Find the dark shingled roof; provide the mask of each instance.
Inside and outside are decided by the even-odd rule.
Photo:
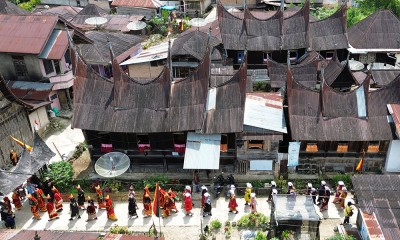
[[[105,17],[108,15],[107,11],[101,8],[96,5],[92,4],[89,4],[83,8],[71,21],[71,23],[78,26],[79,27],[86,25],[85,20],[92,17]]]
[[[85,61],[91,64],[101,64],[108,65],[111,61],[109,49],[109,45],[108,41],[110,41],[112,48],[116,58],[142,41],[142,38],[129,34],[92,31],[84,34],[93,41],[93,44],[83,44],[79,45],[80,52]]]
[[[246,46],[247,36],[245,23],[242,19],[235,16],[230,13],[224,8],[220,2],[219,2],[217,7],[218,15],[219,26],[222,40],[225,49],[236,50],[244,50]]]
[[[243,128],[244,110],[246,95],[247,73],[247,54],[239,70],[235,74],[230,81],[228,81],[216,86],[216,104],[215,109],[207,110],[205,125],[203,129],[203,133],[219,133],[242,132]]]
[[[293,15],[288,18],[284,19],[283,24],[283,38],[282,49],[285,50],[293,49],[308,48],[309,46],[309,39],[308,41],[309,35],[309,11],[310,3],[308,0],[301,9],[297,13]]]
[[[350,45],[354,48],[361,49],[400,49],[400,21],[391,11],[387,10],[380,10],[354,25],[348,30],[348,37]]]
[[[310,23],[310,49],[317,51],[324,50],[339,49],[343,49],[348,48],[347,30],[346,23],[346,11],[347,7],[344,3],[336,12],[326,19]]]
[[[352,177],[352,183],[354,187],[355,193],[357,195],[358,205],[363,212],[370,214],[374,213],[378,221],[384,235],[385,239],[391,240],[400,239],[400,205],[399,201],[400,197],[400,175],[356,175]]]
[[[10,2],[6,0],[0,0],[0,14],[7,14],[24,15],[28,15],[31,13],[21,8],[13,3]]]
[[[252,14],[248,8],[246,8],[245,13],[245,21],[247,32],[248,37],[247,42],[247,50],[252,51],[256,51],[275,50],[280,50],[283,19],[283,15],[282,11],[277,11],[274,15],[267,19],[260,19],[252,15]]]
[[[315,86],[317,82],[318,59],[314,59],[313,61],[308,61],[303,64],[293,65],[290,66],[292,74],[296,81],[300,83],[303,86],[311,89],[315,89]],[[287,72],[287,65],[281,64],[271,60],[267,60],[267,65],[272,88],[280,88],[286,86]]]
[[[384,86],[388,84],[393,81],[396,77],[400,75],[400,69],[372,69],[372,71],[371,71],[374,83],[379,87]]]
[[[208,43],[212,48],[217,46],[222,43],[219,39],[213,36],[210,37],[210,42],[208,39],[209,37],[207,33],[199,31],[192,31],[190,32],[184,32],[181,36],[174,40],[173,44],[171,48],[171,52],[172,56],[181,55],[189,55],[199,60],[202,60],[207,49]]]
[[[292,138],[296,140],[323,141],[380,141],[393,139],[393,133],[387,119],[388,112],[386,105],[389,103],[400,103],[400,76],[383,88],[368,93],[365,100],[367,107],[367,115],[368,119],[362,119],[354,117],[344,116],[339,116],[335,118],[325,119],[322,116],[322,106],[321,99],[325,98],[320,96],[324,91],[319,92],[308,89],[300,85],[298,82],[293,80],[292,74],[288,72],[288,86],[287,90],[288,94],[289,118],[292,134]],[[352,103],[337,100],[342,98],[342,93],[331,92],[330,101],[332,102],[330,106],[337,109],[348,108],[348,105],[355,105]]]

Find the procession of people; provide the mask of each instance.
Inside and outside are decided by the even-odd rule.
[[[85,210],[88,216],[87,221],[97,220],[97,212],[103,209],[106,211],[108,220],[118,221],[113,201],[109,195],[104,196],[100,184],[95,187],[96,193],[97,205],[90,196],[86,196],[84,191],[79,184],[76,187],[77,193],[76,197],[72,194],[69,195],[69,206],[70,221],[81,218],[81,214],[80,210]],[[45,183],[39,187],[36,187],[27,197],[34,220],[41,220],[40,212],[48,212],[48,222],[59,218],[59,214],[63,209],[63,200],[59,191],[51,180],[46,179]],[[304,193],[312,198],[313,203],[320,207],[320,212],[328,210],[328,204],[330,200],[331,192],[325,181],[321,181],[319,190],[313,187],[312,183],[307,183],[306,188]],[[179,211],[175,203],[181,200],[171,188],[167,191],[159,188],[158,199],[158,206],[162,211],[162,218],[168,218],[173,213],[178,213]],[[347,224],[354,208],[352,203],[346,200],[348,192],[346,187],[343,181],[338,181],[332,203],[337,204],[344,212],[345,219],[343,223]],[[4,222],[8,215],[13,216],[13,218],[8,220],[10,225],[15,217],[12,205],[13,203],[15,211],[24,208],[18,191],[14,191],[11,199],[4,197],[3,202],[2,214]],[[242,196],[251,213],[257,213],[258,209],[258,203],[257,198],[251,183],[246,183],[246,188]],[[182,198],[182,209],[186,216],[193,217],[193,209],[194,205],[192,197],[193,191],[192,187],[188,185],[183,189]],[[198,188],[201,189],[201,203],[200,205],[202,217],[212,216],[212,206],[211,195],[208,191],[207,187],[204,185]],[[133,185],[130,185],[128,194],[126,197],[128,204],[128,218],[139,218],[137,211],[139,209]],[[143,190],[143,197],[142,201],[143,205],[143,217],[149,217],[153,215],[153,202],[152,195],[148,186],[145,186]],[[228,194],[229,200],[227,206],[229,213],[237,214],[239,212],[235,185],[231,185]],[[271,202],[274,195],[278,194],[279,190],[276,181],[271,181],[270,193],[266,202]],[[284,193],[289,196],[298,194],[293,182],[288,182],[287,189]]]

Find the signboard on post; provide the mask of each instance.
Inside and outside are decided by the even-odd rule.
[[[299,164],[299,154],[301,142],[289,142],[288,157],[288,167],[298,166]]]

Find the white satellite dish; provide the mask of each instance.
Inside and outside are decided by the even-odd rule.
[[[85,22],[86,24],[98,26],[103,24],[107,22],[108,21],[107,18],[101,17],[92,17],[85,20]]]
[[[359,71],[363,69],[364,69],[364,64],[358,61],[351,59],[353,60],[349,60],[348,63],[349,67],[351,71]],[[346,64],[347,62],[347,60],[345,60],[341,62],[343,63],[341,64]]]
[[[111,152],[102,156],[96,161],[95,166],[95,172],[101,176],[109,178],[118,176],[122,174],[127,171],[127,170],[130,166],[130,161],[129,157],[125,154],[120,152]]]
[[[207,23],[205,19],[201,18],[194,18],[190,20],[189,23],[192,26],[197,27],[201,27],[206,25]]]
[[[134,21],[136,22],[131,22],[126,26],[128,29],[136,31],[136,30],[140,30],[144,29],[147,25],[145,22],[139,21]]]

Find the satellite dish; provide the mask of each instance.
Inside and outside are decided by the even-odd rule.
[[[98,26],[103,24],[107,22],[108,21],[107,18],[101,17],[92,17],[85,20],[85,22],[86,24]]]
[[[120,152],[111,152],[102,156],[96,161],[95,166],[95,171],[101,176],[109,178],[118,176],[126,172],[130,165],[130,161],[129,157],[125,154]]]
[[[358,61],[351,59],[353,60],[349,60],[348,63],[349,67],[351,71],[359,71],[363,69],[364,69],[364,64]],[[343,63],[341,64],[346,64],[347,62],[347,60],[345,60],[341,62]]]
[[[197,27],[201,27],[206,25],[208,23],[204,20],[206,19],[200,18],[194,18],[190,20],[189,23],[192,26]]]
[[[141,30],[145,28],[147,24],[144,22],[140,21],[136,21],[134,22],[130,22],[126,27],[131,30]]]

